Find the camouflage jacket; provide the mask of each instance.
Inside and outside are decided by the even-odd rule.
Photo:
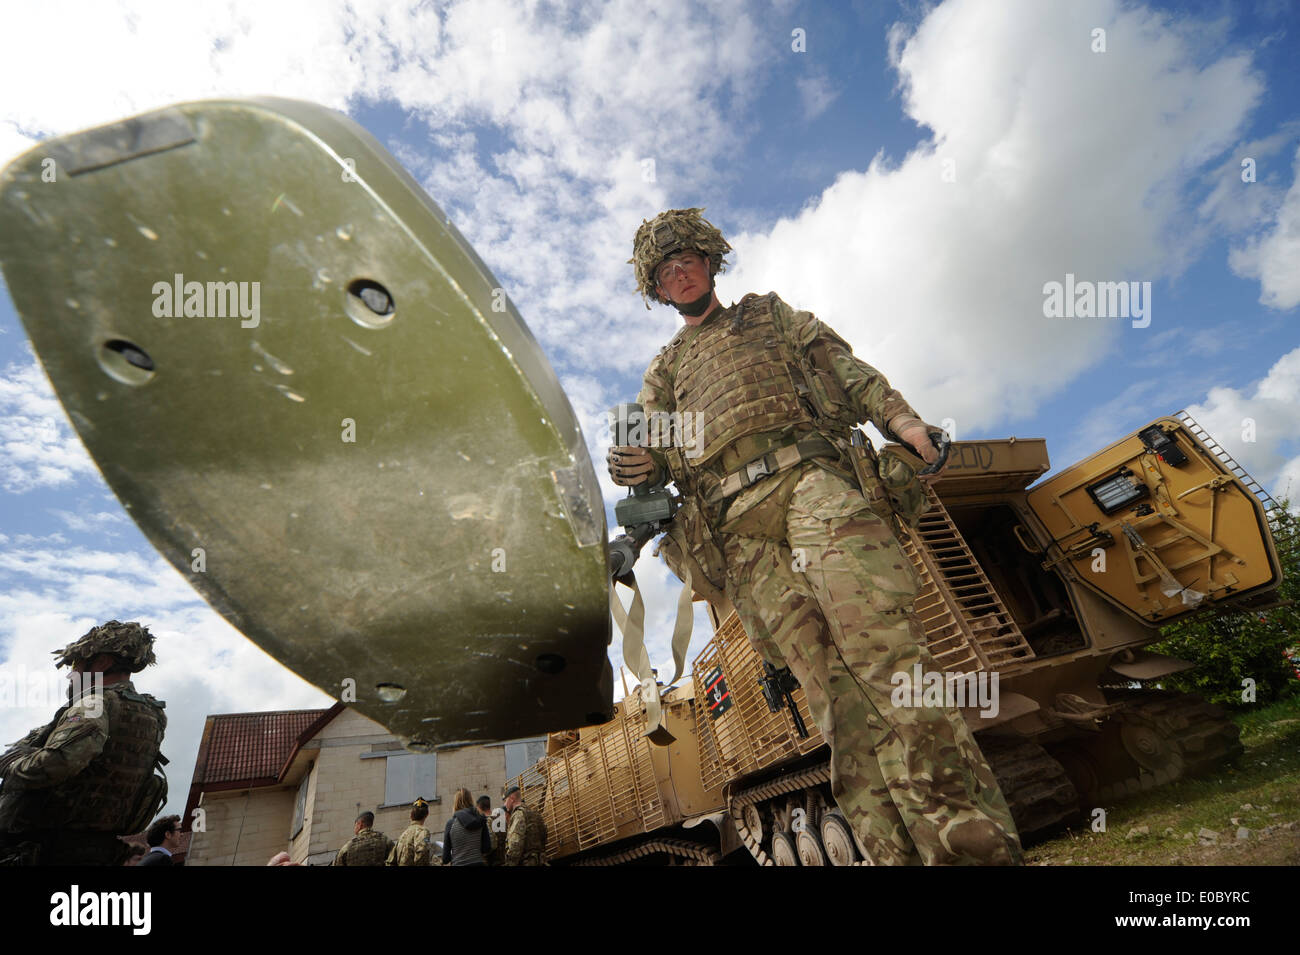
[[[540,813],[520,803],[511,814],[506,835],[505,866],[539,866],[545,864],[545,854],[547,831],[545,823]]]
[[[163,704],[149,695],[138,693],[128,679],[100,688],[92,688],[58,712],[52,724],[32,732],[0,759],[3,789],[0,793],[0,832],[25,832],[41,830],[97,831],[116,835],[141,829],[160,806],[153,805],[162,781],[154,772],[166,726]]]
[[[488,864],[492,866],[500,866],[505,864],[505,847],[506,833],[493,829],[490,833],[492,849],[487,858]]]
[[[412,823],[401,835],[389,853],[385,864],[392,866],[426,866],[434,864],[434,849],[432,837],[424,824]]]
[[[386,835],[371,828],[364,828],[350,839],[339,851],[332,864],[336,866],[384,866],[389,853],[394,847],[393,841]]]

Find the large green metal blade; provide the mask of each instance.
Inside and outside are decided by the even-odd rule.
[[[604,510],[575,416],[541,350],[488,270],[421,188],[367,132],[341,114],[299,101],[259,99],[185,104],[45,143],[16,160],[0,175],[0,264],[30,338],[73,423],[110,485],[154,544],[233,625],[307,680],[345,701],[355,685],[355,707],[415,745],[517,737],[606,719],[612,713]]]

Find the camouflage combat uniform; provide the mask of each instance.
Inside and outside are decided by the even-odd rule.
[[[725,559],[725,592],[756,648],[776,666],[788,665],[805,690],[816,723],[831,748],[832,793],[861,842],[876,864],[1005,864],[1021,862],[1019,840],[1005,800],[962,715],[954,708],[894,708],[892,675],[920,663],[925,672],[938,671],[911,607],[921,581],[895,538],[887,503],[869,504],[852,475],[845,448],[847,421],[870,421],[885,435],[894,436],[890,424],[920,423],[912,409],[875,369],[853,357],[849,346],[808,312],[797,312],[773,295],[745,297],[739,306],[717,309],[699,326],[686,325],[650,364],[639,399],[646,411],[697,412],[700,417],[699,444],[665,462],[682,492],[695,497],[700,515]],[[727,500],[719,491],[720,480],[770,450],[818,434],[834,447],[756,481]],[[829,374],[839,387],[818,393],[823,407],[836,396],[850,404],[829,421],[806,392]],[[799,363],[812,353],[831,365],[802,380]]]
[[[384,834],[371,827],[366,827],[352,837],[338,852],[332,864],[336,866],[383,866],[395,843]]]
[[[0,864],[118,865],[131,850],[115,837],[141,830],[159,808],[158,787],[162,785],[154,771],[166,725],[162,702],[136,691],[129,679],[99,688],[92,683],[80,697],[58,712],[53,723],[32,732],[0,759],[3,788],[0,792]]]
[[[392,866],[428,866],[434,864],[434,850],[433,841],[427,828],[419,823],[412,823],[400,836],[388,855],[386,864]]]
[[[510,815],[505,843],[505,866],[540,866],[545,864],[545,852],[547,837],[546,825],[540,813],[520,803]]]
[[[487,857],[487,861],[490,866],[500,866],[505,864],[505,849],[506,833],[492,828],[493,821],[490,817],[486,822],[490,828],[491,850]]]

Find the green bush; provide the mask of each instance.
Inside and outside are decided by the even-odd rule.
[[[1160,684],[1170,689],[1196,693],[1215,703],[1238,710],[1263,705],[1300,693],[1300,680],[1285,653],[1300,644],[1300,521],[1290,510],[1290,500],[1283,500],[1271,524],[1284,576],[1276,597],[1291,604],[1260,611],[1237,612],[1218,616],[1198,616],[1163,628],[1161,641],[1149,649],[1197,663],[1197,668],[1162,678]],[[1243,679],[1255,680],[1255,702],[1243,702]]]

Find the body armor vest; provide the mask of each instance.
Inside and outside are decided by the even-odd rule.
[[[687,467],[708,469],[731,444],[746,436],[768,432],[804,434],[817,430],[814,417],[802,399],[792,376],[785,331],[777,326],[770,296],[741,302],[739,316],[718,315],[672,356],[677,369],[672,382],[677,412],[695,414],[697,445]]]
[[[523,821],[526,825],[523,849],[520,859],[520,865],[531,866],[539,866],[545,863],[545,850],[547,838],[547,828],[541,812],[521,805],[514,811],[524,813]]]
[[[21,801],[14,822],[14,831],[63,829],[100,831],[116,835],[126,834],[143,788],[152,775],[165,731],[166,719],[161,704],[123,684],[113,684],[103,689],[103,703],[108,720],[108,737],[103,750],[82,772],[56,786],[19,792],[12,796]]]
[[[364,828],[346,843],[343,866],[383,866],[392,843],[385,835],[371,828]]]

